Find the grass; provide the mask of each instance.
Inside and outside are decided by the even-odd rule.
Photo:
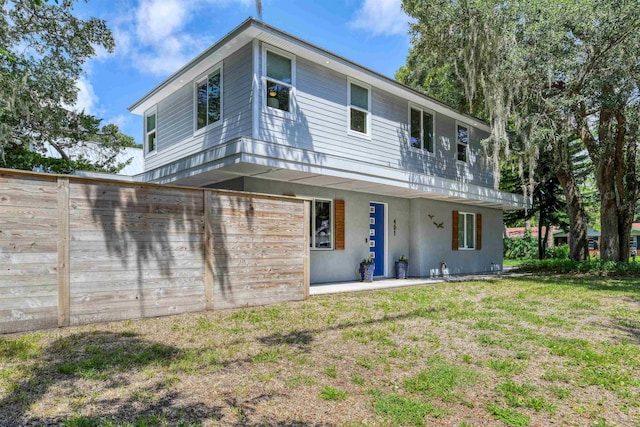
[[[329,296],[259,308],[249,308],[61,329],[0,337],[0,425],[133,426],[264,425],[420,426],[425,425],[640,425],[640,289],[637,278],[546,275],[478,282],[453,282],[419,287]]]

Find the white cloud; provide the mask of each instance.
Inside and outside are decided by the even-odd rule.
[[[401,8],[401,0],[364,0],[364,3],[355,16],[349,24],[351,28],[363,30],[374,35],[407,35],[409,18]]]
[[[97,114],[96,107],[99,100],[97,95],[95,93],[92,85],[90,81],[84,77],[81,77],[76,83],[78,90],[77,100],[72,109],[79,111],[83,111],[87,114]]]
[[[141,0],[134,9],[125,11],[114,20],[113,32],[116,44],[116,55],[125,58],[134,67],[143,74],[163,76],[174,72],[207,47],[213,41],[205,35],[191,35],[189,25],[192,20],[198,19],[203,12],[214,7],[228,7],[234,5],[247,8],[254,6],[254,0]]]

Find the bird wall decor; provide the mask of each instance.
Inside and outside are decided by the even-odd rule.
[[[427,215],[429,218],[437,228],[444,228],[444,222],[439,222],[434,221],[434,215],[431,214],[427,214]]]

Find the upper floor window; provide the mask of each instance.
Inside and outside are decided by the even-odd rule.
[[[291,112],[292,96],[294,82],[293,59],[276,53],[270,50],[266,50],[265,60],[266,64],[265,68],[266,86],[266,105],[271,108],[287,112]]]
[[[156,121],[157,113],[155,109],[154,110],[145,114],[145,152],[150,153],[155,152],[157,147],[157,140]]]
[[[311,229],[310,244],[311,248],[318,249],[333,249],[333,200],[313,199],[311,206],[311,222],[310,231]]]
[[[348,83],[349,91],[348,97],[349,99],[349,130],[355,132],[363,134],[368,136],[370,133],[370,125],[371,103],[370,88],[366,87],[366,86],[349,81]]]
[[[467,162],[468,152],[467,154],[468,149],[469,135],[468,127],[461,124],[457,124],[457,160],[464,162]]]
[[[434,115],[426,111],[412,107],[410,110],[410,142],[412,147],[432,153],[434,152]]]
[[[196,130],[200,129],[219,122],[222,115],[222,75],[220,67],[218,69],[196,81]]]

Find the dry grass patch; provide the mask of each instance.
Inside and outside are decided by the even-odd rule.
[[[640,290],[635,279],[529,278],[478,282],[450,283],[395,290],[317,297],[306,302],[106,324],[0,337],[0,425],[129,426],[415,426],[428,425],[463,426],[486,425],[640,425]]]

